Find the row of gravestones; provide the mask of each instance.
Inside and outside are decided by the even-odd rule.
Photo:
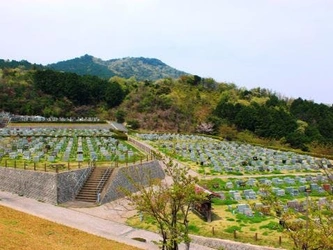
[[[52,117],[47,118],[40,116],[33,116],[15,115],[10,115],[12,121],[15,122],[26,122],[30,121],[37,122],[45,121],[52,122],[78,122],[76,121],[83,122],[100,122],[100,119],[96,117]]]
[[[278,196],[284,196],[287,194],[294,196],[298,196],[302,193],[304,194],[307,190],[318,193],[323,193],[326,191],[332,191],[332,187],[327,177],[322,175],[318,175],[316,176],[312,176],[300,177],[298,176],[294,178],[289,177],[279,178],[271,178],[273,179],[262,178],[257,180],[253,178],[251,178],[246,181],[242,180],[228,181],[225,185],[224,189],[229,189],[229,196],[234,200],[238,201],[243,199],[250,200],[256,200],[258,195],[265,195],[265,193],[259,191],[256,193],[253,189],[249,188],[242,191],[238,190],[233,190],[233,188],[238,187],[251,187],[255,186],[258,182],[264,184],[268,186],[272,186],[272,191]],[[225,197],[224,190],[218,193],[221,197]],[[282,188],[278,186],[282,185],[292,185],[294,186],[289,186]]]
[[[164,134],[160,135],[156,134],[142,134],[138,135],[142,139],[156,142],[158,146],[164,148],[181,156],[187,160],[190,160],[198,163],[203,166],[210,166],[215,172],[249,172],[278,171],[309,170],[318,169],[318,163],[315,158],[307,155],[302,155],[290,152],[283,152],[279,151],[246,144],[239,144],[234,142],[218,141],[214,139],[198,136]],[[331,163],[326,159],[321,159],[320,164],[324,167],[328,167]]]
[[[64,137],[69,136],[67,137],[89,136],[104,136],[108,137],[113,135],[113,133],[108,129],[62,129],[40,128],[21,128],[17,129],[9,128],[4,128],[0,130],[0,137],[19,136],[23,136],[25,137],[32,136],[40,137],[38,136],[59,137]]]
[[[282,209],[285,213],[288,209],[292,209],[296,210],[300,212],[304,212],[306,211],[307,201],[305,200],[301,201],[301,200],[294,199],[294,200],[287,201],[287,203],[282,205]],[[254,213],[249,204],[238,204],[234,210],[232,206],[228,206],[228,210],[233,212],[234,213],[238,213],[246,215],[250,217],[253,216]],[[332,206],[332,201],[327,199],[327,197],[320,197],[316,202],[318,206],[319,209],[323,206]],[[269,206],[265,206],[261,203],[257,201],[254,205],[254,209],[261,212],[266,210],[269,214],[270,207]],[[262,208],[266,207],[266,209]]]
[[[83,151],[83,146],[82,137],[78,137],[77,142],[77,151],[74,153],[74,139],[62,137],[57,138],[53,137],[34,137],[24,138],[20,138],[5,142],[7,143],[1,154],[3,156],[8,153],[10,159],[17,159],[20,157],[25,160],[32,160],[37,163],[44,157],[48,162],[55,162],[58,156],[63,161],[69,161],[72,154],[77,153],[76,160],[80,162],[84,160]],[[90,138],[85,136],[90,160],[98,160],[99,153],[101,153],[101,157],[108,161],[112,160],[112,154],[116,154],[120,161],[124,161],[127,157],[134,157],[134,152],[128,149],[126,145],[120,143],[112,137],[101,139],[97,137]]]

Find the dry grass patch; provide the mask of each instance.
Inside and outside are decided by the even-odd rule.
[[[60,249],[64,250],[77,249],[94,249],[133,250],[137,248],[96,236],[65,226],[55,223],[5,207],[0,205],[0,249],[23,249],[27,250],[44,249]]]

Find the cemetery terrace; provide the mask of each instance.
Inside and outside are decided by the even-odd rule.
[[[28,129],[24,128],[16,129],[5,128],[0,131],[0,154],[1,166],[10,167],[22,167],[27,168],[28,166],[36,168],[44,168],[46,165],[52,168],[62,166],[68,166],[69,163],[83,164],[89,162],[89,163],[112,164],[112,162],[121,163],[128,163],[141,160],[145,156],[126,142],[118,140],[112,137],[113,133],[107,129],[61,129],[39,128]]]
[[[247,144],[242,144],[235,142],[221,141],[207,137],[192,135],[168,134],[137,134],[137,137],[150,143],[157,148],[168,155],[176,158],[191,165],[197,172],[207,175],[232,174],[238,175],[247,174],[287,173],[300,172],[319,172],[321,167],[326,168],[330,165],[330,161],[326,159],[317,160],[317,159],[308,155],[303,155],[290,152],[286,152],[264,148]]]

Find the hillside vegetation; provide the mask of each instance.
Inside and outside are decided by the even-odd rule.
[[[178,78],[164,78],[154,81],[145,80],[141,81],[133,77],[125,78],[114,76],[106,80],[93,76],[81,76],[74,73],[57,72],[49,69],[20,65],[6,66],[0,65],[0,109],[12,113],[26,115],[59,116],[67,117],[72,116],[97,116],[102,119],[116,119],[120,122],[125,122],[133,129],[161,132],[198,133],[214,135],[230,140],[235,140],[266,145],[280,148],[287,147],[328,155],[333,155],[333,107],[298,98],[294,100],[279,96],[277,93],[260,88],[256,88],[248,90],[229,83],[218,83],[213,79],[190,75],[184,75]],[[159,64],[159,60],[154,63]]]

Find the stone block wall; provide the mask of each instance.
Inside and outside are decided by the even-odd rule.
[[[87,168],[59,173],[57,176],[57,196],[58,194],[57,202],[59,203],[63,203],[65,202],[74,200],[76,196],[86,181],[89,175],[92,170],[93,169],[89,167]]]
[[[92,169],[88,168],[80,169],[61,173],[45,172],[0,167],[0,190],[18,194],[26,197],[53,204],[58,204],[74,200],[79,191],[86,181]],[[116,168],[106,186],[105,190],[102,194],[102,203],[106,203],[125,196],[124,192],[120,191],[123,190],[133,192],[137,191],[132,183],[139,182],[147,186],[149,180],[152,178],[164,179],[165,174],[159,162],[156,161],[126,167]]]
[[[34,171],[9,168],[0,167],[0,190],[18,194],[26,197],[53,204],[57,204],[57,174],[55,173],[40,172]]]
[[[202,236],[198,236],[190,235],[192,242],[197,244],[215,249],[236,250],[276,250],[280,249],[281,250],[281,248],[277,248],[262,246],[255,245],[237,242],[229,240],[220,239],[214,238],[207,238]]]
[[[85,182],[91,168],[81,169],[57,174],[50,172],[43,172],[27,170],[8,168],[0,167],[0,190],[18,194],[26,197],[53,204],[61,203],[75,199],[75,196]]]
[[[132,183],[139,182],[147,186],[149,179],[154,178],[165,179],[165,173],[158,161],[154,161],[145,163],[131,166],[127,167],[117,168],[114,170],[109,183],[107,184],[105,193],[102,193],[102,203],[106,203],[123,197],[125,196],[123,189],[130,192],[136,192],[137,190]]]

